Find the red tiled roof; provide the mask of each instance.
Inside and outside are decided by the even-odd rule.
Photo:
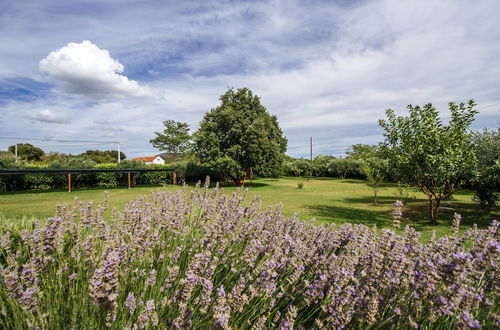
[[[143,157],[133,158],[133,160],[141,161],[146,162],[151,162],[159,156],[149,156],[147,157]]]

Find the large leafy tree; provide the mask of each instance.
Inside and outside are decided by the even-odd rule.
[[[380,120],[379,124],[385,131],[385,140],[382,144],[382,148],[388,158],[391,168],[403,183],[416,185],[428,198],[430,219],[434,225],[437,221],[438,209],[443,198],[452,194],[454,190],[466,179],[471,178],[476,162],[476,156],[471,141],[470,127],[476,113],[474,100],[470,100],[467,104],[462,103],[458,105],[453,102],[449,103],[451,118],[447,126],[443,124],[435,107],[429,103],[423,107],[408,105],[409,116],[396,116],[392,109],[386,110],[387,120]]]
[[[269,114],[266,109],[261,103],[259,97],[246,88],[235,89],[228,89],[220,98],[220,105],[205,114],[198,130],[194,135],[195,150],[201,159],[209,164],[224,177],[238,182],[244,177],[244,173],[252,171],[255,175],[277,175],[281,170],[287,145],[287,140],[279,126],[277,117]]]
[[[17,151],[18,157],[25,160],[32,161],[40,161],[43,155],[44,157],[45,153],[42,149],[41,149],[33,145],[28,143],[24,144],[20,143],[22,144],[17,144]],[[8,150],[13,153],[15,153],[15,145],[11,145],[13,146],[9,146]]]
[[[190,149],[191,145],[191,137],[189,133],[189,126],[187,123],[179,122],[172,120],[167,120],[163,122],[164,128],[163,132],[155,132],[156,137],[150,140],[154,147],[159,149],[161,151],[165,151],[172,154],[177,155],[182,154],[186,152]]]

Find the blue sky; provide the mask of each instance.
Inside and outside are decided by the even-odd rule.
[[[218,105],[218,98],[229,87],[247,87],[257,94],[270,113],[277,115],[289,143],[288,155],[308,156],[310,135],[315,143],[314,154],[342,155],[351,144],[362,143],[376,144],[383,139],[376,120],[383,118],[385,109],[392,108],[403,115],[407,104],[435,103],[445,119],[448,115],[447,102],[476,99],[480,111],[473,129],[498,128],[500,116],[500,22],[493,14],[500,11],[500,1],[395,1],[51,1],[1,1],[0,24],[0,136],[65,140],[89,140],[120,141],[124,152],[130,157],[149,155],[156,152],[148,142],[166,119],[188,122],[194,132],[204,113]],[[39,142],[44,150],[77,153],[96,146],[69,147],[53,142]],[[0,150],[12,144],[12,140],[0,140]]]

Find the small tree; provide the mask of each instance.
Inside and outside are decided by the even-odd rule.
[[[377,193],[381,190],[381,186],[385,177],[385,174],[387,170],[387,161],[383,159],[376,157],[370,157],[372,158],[365,159],[361,161],[361,168],[367,179],[367,185],[373,190],[374,196],[374,205],[378,205]]]
[[[202,161],[208,163],[214,170],[221,171],[220,176],[231,178],[234,182],[238,182],[244,177],[245,173],[253,172],[257,175],[279,175],[281,171],[287,144],[287,140],[283,135],[278,123],[277,117],[269,114],[266,109],[260,102],[260,98],[246,88],[241,88],[236,90],[230,89],[220,97],[221,104],[217,107],[206,113],[200,124],[199,130],[194,134],[195,150]]]
[[[161,151],[165,151],[172,154],[177,155],[182,154],[188,151],[191,147],[191,137],[189,133],[189,124],[181,122],[177,122],[173,120],[167,120],[162,123],[165,127],[162,133],[155,131],[156,137],[150,140],[154,147]]]
[[[466,104],[462,102],[458,105],[453,102],[449,103],[451,118],[448,125],[443,125],[438,112],[433,105],[429,103],[422,108],[418,106],[408,105],[409,117],[397,117],[392,109],[386,110],[387,120],[380,120],[379,124],[385,131],[385,140],[382,144],[382,149],[387,157],[392,171],[402,182],[416,185],[429,199],[429,213],[432,224],[436,224],[439,206],[443,197],[451,195],[456,187],[460,185],[464,180],[471,177],[476,161],[476,157],[471,142],[469,128],[477,112],[474,108],[475,102],[471,100]]]

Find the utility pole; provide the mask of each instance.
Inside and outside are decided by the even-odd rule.
[[[120,142],[117,142],[118,159],[118,164],[122,163],[121,162],[121,156],[120,152],[121,154],[120,147]]]
[[[311,135],[310,140],[310,160],[313,161],[313,142],[312,138],[313,139]]]
[[[15,156],[17,159],[18,156],[17,143],[15,145]]]

